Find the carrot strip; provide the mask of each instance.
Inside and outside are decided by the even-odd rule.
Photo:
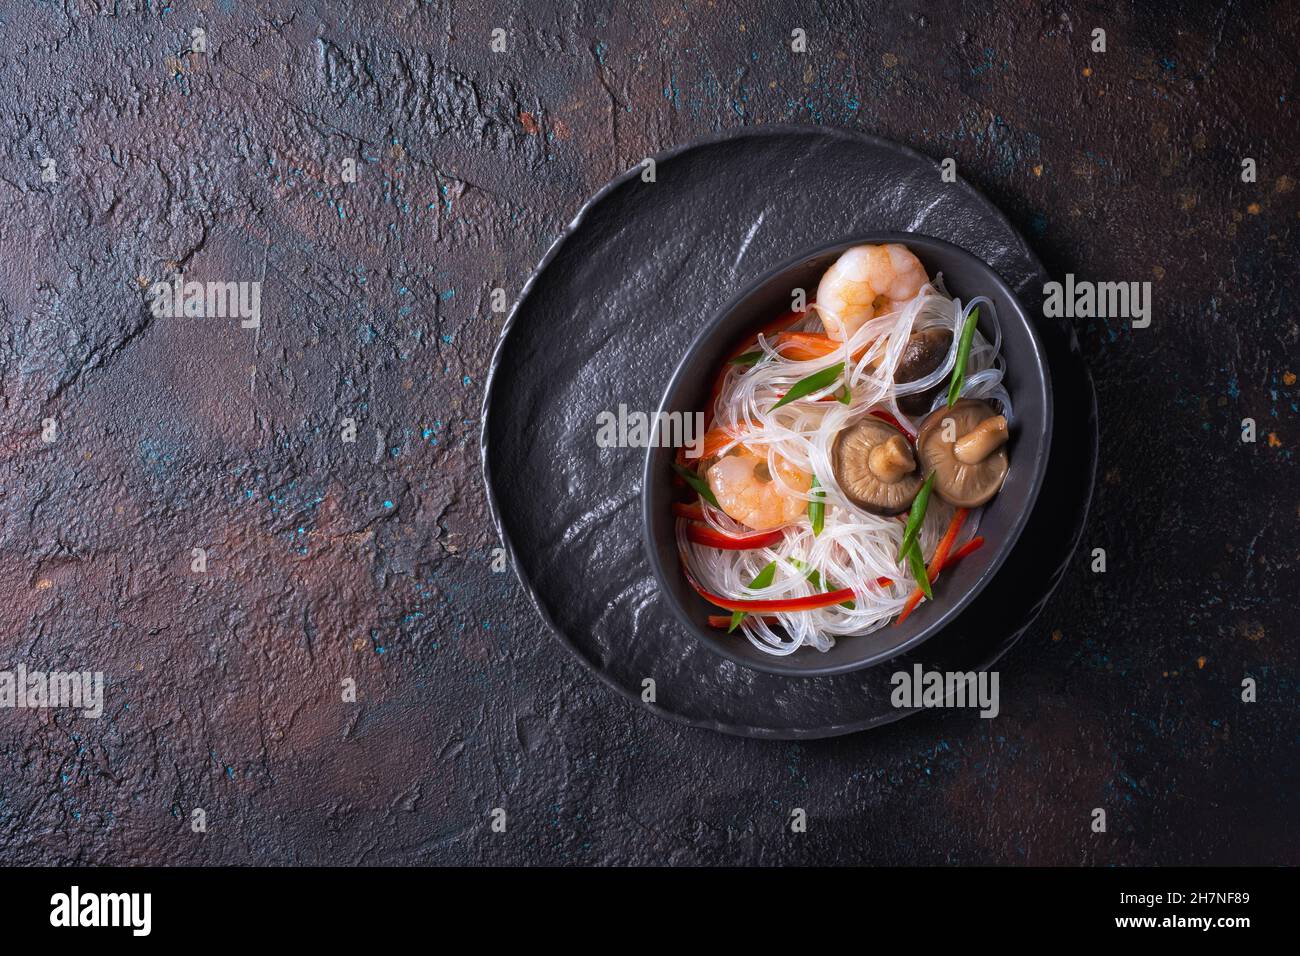
[[[946,566],[957,561],[958,555],[949,562],[949,553],[962,525],[968,514],[968,510],[960,507],[955,513],[944,535],[936,549],[935,555],[927,570],[927,574],[932,584]],[[917,586],[910,596],[898,618],[894,623],[901,624],[920,602],[924,592]],[[982,544],[982,537],[971,541],[978,540]]]
[[[680,466],[699,472],[699,465],[704,461],[715,456],[726,446],[735,442],[738,438],[720,427],[707,430],[700,445],[700,454],[692,459],[687,456],[685,447],[678,447],[675,459]],[[680,486],[683,482],[679,474],[676,484]]]
[[[673,502],[672,507],[673,514],[677,517],[688,520],[704,522],[704,516],[703,507],[698,500],[691,503]]]
[[[937,547],[935,555],[928,572],[932,580],[942,569],[959,531],[968,515],[968,508],[957,508],[945,533]]]
[[[734,359],[754,349],[760,336],[773,337],[783,333],[791,326],[806,317],[807,313],[787,312],[764,324],[753,334],[742,339],[738,345],[729,352],[724,360],[724,367]]]
[[[824,333],[802,332],[784,332],[774,338],[772,346],[785,357],[793,360],[802,361],[813,360],[827,356],[843,348],[844,342],[832,338]],[[866,343],[853,353],[852,358],[856,362],[867,352],[873,343]]]
[[[784,332],[776,336],[772,344],[776,350],[789,359],[800,361],[812,360],[829,355],[844,344],[832,339],[824,333],[800,332]]]
[[[742,340],[725,358],[714,380],[705,416],[711,425],[714,405],[719,394],[730,362],[741,355],[751,350],[756,346],[759,334],[769,337],[778,335],[807,316],[808,312],[795,312],[791,311],[783,314],[765,324],[754,334]],[[813,306],[809,305],[809,311]]]
[[[791,311],[784,314],[760,327],[758,333],[749,340],[749,345],[738,354],[748,351],[750,346],[756,343],[759,335],[770,337],[784,332],[792,326],[807,317],[813,306],[809,305],[807,309],[801,312]]]
[[[967,556],[980,548],[984,543],[984,537],[977,536],[952,555],[945,563],[945,567],[951,567]],[[906,616],[911,613],[919,602],[916,598],[917,593],[913,592],[903,612],[895,622],[895,625],[902,623]]]
[[[905,605],[903,610],[895,621],[893,626],[897,626],[904,622],[905,620],[920,602],[920,599],[923,595],[918,596],[919,588],[917,588],[909,598]]]
[[[707,459],[715,456],[725,447],[736,442],[739,438],[720,427],[710,429],[705,435],[701,451],[700,459]]]

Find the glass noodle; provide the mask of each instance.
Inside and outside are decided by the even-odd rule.
[[[811,501],[819,492],[825,504],[824,530],[815,536],[806,515],[782,529],[782,539],[769,547],[747,550],[720,550],[687,541],[685,519],[677,522],[677,541],[685,561],[707,591],[732,598],[769,600],[796,598],[844,587],[854,588],[853,605],[767,615],[747,614],[739,627],[756,648],[775,655],[788,655],[804,645],[827,651],[837,636],[860,636],[879,629],[900,613],[916,583],[905,563],[896,559],[905,524],[898,516],[874,516],[851,505],[835,479],[831,453],[837,432],[873,409],[887,411],[915,437],[924,415],[914,419],[899,410],[897,399],[950,381],[964,319],[979,307],[979,325],[992,332],[992,341],[976,330],[961,396],[984,399],[1013,422],[1011,399],[1002,383],[1001,335],[994,303],[982,295],[964,303],[947,295],[939,275],[900,309],[865,322],[841,348],[817,359],[798,361],[783,357],[769,337],[758,337],[762,357],[753,366],[728,365],[713,411],[713,426],[737,438],[717,452],[720,457],[741,444],[768,461],[770,474],[786,494]],[[911,334],[932,327],[952,330],[952,343],[943,361],[931,374],[912,382],[896,385],[892,378]],[[846,364],[849,404],[817,398],[842,394],[845,379],[775,410],[773,406],[796,383],[841,361]],[[933,495],[919,536],[923,555],[933,554],[956,509]],[[706,524],[730,536],[744,536],[753,532],[704,501],[702,505]],[[805,494],[782,481],[777,456],[805,473],[815,475],[820,486]],[[816,307],[790,331],[824,331]],[[749,584],[772,561],[777,565],[771,586],[750,590]],[[963,526],[959,545],[977,534],[980,510],[973,509]],[[945,404],[947,388],[940,388],[931,410]]]

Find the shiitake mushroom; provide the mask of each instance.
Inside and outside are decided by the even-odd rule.
[[[951,328],[933,327],[911,333],[895,371],[894,380],[897,385],[916,381],[934,372],[944,361],[952,345],[953,335]],[[921,415],[929,411],[934,399],[947,384],[946,380],[940,382],[922,391],[899,397],[897,403],[900,410],[911,416]]]
[[[981,400],[963,399],[951,406],[937,409],[925,418],[915,446],[925,474],[935,473],[934,493],[957,507],[973,508],[985,504],[999,492],[1010,466],[1005,445],[1009,437],[1007,419]]]
[[[922,478],[910,445],[905,435],[892,425],[872,415],[867,415],[854,424],[840,431],[832,447],[832,463],[835,479],[847,498],[858,507],[873,514],[890,515],[901,513],[910,507],[922,484]]]

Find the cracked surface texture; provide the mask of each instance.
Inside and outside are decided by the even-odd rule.
[[[56,710],[0,709],[0,863],[1297,863],[1296,527],[1297,367],[1297,8],[1280,3],[1141,16],[1062,4],[725,4],[255,3],[10,5],[0,13],[0,75],[10,93],[0,111],[0,585],[0,669],[104,671],[103,719]],[[1153,282],[1153,325],[1075,319],[1099,391],[1102,455],[1093,518],[1072,574],[1001,669],[1001,717],[934,711],[870,734],[813,743],[749,742],[667,724],[613,696],[548,635],[510,574],[494,573],[477,446],[483,375],[504,317],[491,309],[493,287],[515,297],[533,266],[590,193],[645,156],[721,129],[781,121],[865,129],[943,158],[1010,215],[1055,278]],[[260,329],[230,319],[153,317],[144,290],[179,269],[189,281],[262,281]],[[491,808],[508,810],[507,833],[489,832]],[[808,811],[808,833],[788,832],[794,807]],[[809,53],[789,52],[794,27],[808,31]],[[1108,833],[1090,832],[1092,808],[1107,808]],[[1258,703],[1239,702],[1246,676],[1258,681]],[[1107,573],[1091,573],[1091,549],[1106,549]],[[1088,49],[1096,26],[1107,29],[1107,53]],[[190,832],[192,809],[206,810],[208,832]],[[187,52],[195,26],[205,30],[206,52]],[[343,679],[356,680],[358,703],[340,701]],[[1239,441],[1245,417],[1257,422],[1257,443]],[[1257,161],[1257,182],[1241,182],[1244,157]],[[506,30],[507,52],[491,52],[494,27]]]

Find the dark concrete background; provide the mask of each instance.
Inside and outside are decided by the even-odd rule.
[[[0,667],[106,671],[108,712],[97,722],[59,711],[0,710],[0,863],[1298,863],[1296,646],[1297,416],[1297,9],[1293,4],[1189,5],[1152,15],[1065,3],[372,3],[18,3],[0,9],[0,268],[0,400]],[[1154,282],[1153,326],[1077,320],[1101,399],[1101,481],[1084,548],[1105,547],[1109,572],[1092,575],[1085,556],[1002,668],[1002,717],[932,712],[868,735],[808,744],[742,741],[666,724],[616,698],[547,635],[510,574],[494,574],[477,450],[482,375],[502,322],[488,295],[499,284],[511,295],[589,193],[646,155],[722,128],[772,122],[828,124],[874,132],[945,158],[1008,213],[1056,277]],[[263,280],[263,327],[255,334],[230,320],[153,318],[141,289],[179,264],[189,280]],[[196,25],[208,33],[206,54],[182,54]],[[788,832],[791,808],[808,810],[808,833]],[[1259,681],[1259,703],[1240,703],[1242,677]],[[508,809],[507,833],[488,831],[492,807]],[[190,572],[191,548],[208,548],[208,572]],[[1090,832],[1091,808],[1107,808],[1109,832]],[[794,27],[808,31],[809,53],[789,52]],[[1239,441],[1245,416],[1259,422],[1260,442]],[[1257,159],[1258,183],[1240,181],[1241,158]],[[358,682],[360,703],[340,701],[341,679]],[[339,440],[344,417],[358,420],[358,443]],[[508,31],[508,53],[489,51],[495,26]],[[1088,50],[1095,26],[1107,30],[1107,53]],[[208,833],[187,826],[194,807],[207,810]],[[340,179],[347,157],[359,159],[358,182]],[[57,441],[41,441],[44,418],[58,419]]]

